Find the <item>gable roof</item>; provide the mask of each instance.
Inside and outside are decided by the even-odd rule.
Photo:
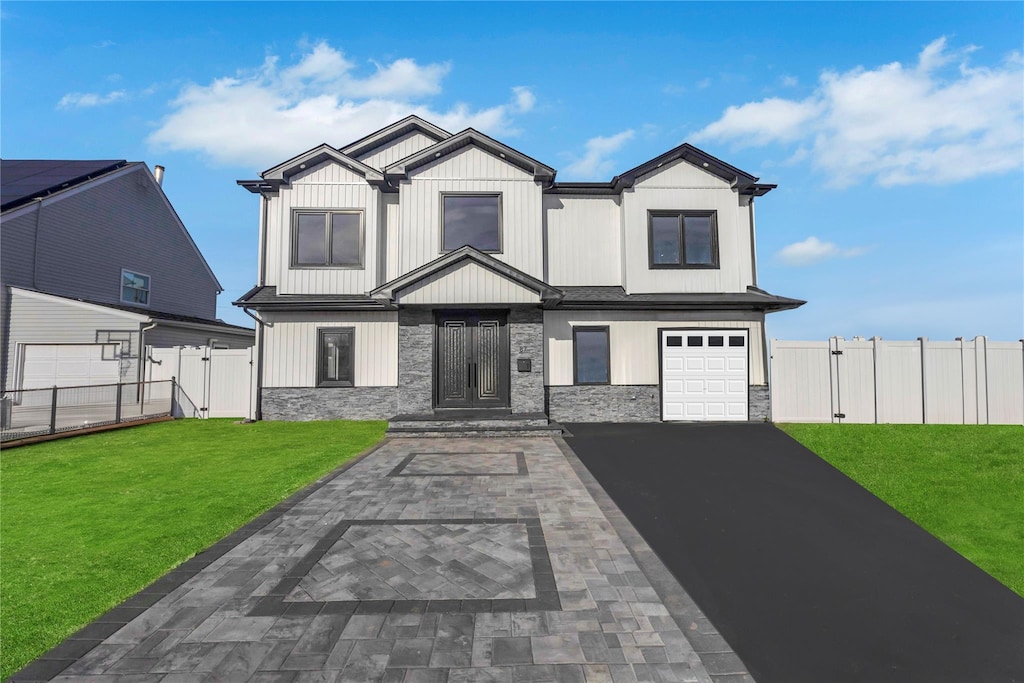
[[[380,182],[384,180],[381,172],[324,143],[261,173],[263,180],[271,182],[278,181],[282,183],[288,182],[291,176],[311,166],[327,161],[334,161],[363,176],[369,182]]]
[[[561,300],[562,291],[472,247],[467,245],[446,254],[371,291],[370,296],[377,300],[389,303],[394,302],[397,293],[427,279],[433,275],[465,261],[475,262],[486,270],[493,272],[527,289],[537,292],[542,302]]]
[[[33,200],[75,186],[128,164],[127,160],[32,160],[4,159],[0,162],[0,210],[5,211],[27,203]]]
[[[388,180],[406,178],[411,171],[438,159],[446,157],[468,146],[476,146],[533,175],[536,180],[553,184],[556,173],[554,169],[472,128],[468,128],[435,144],[387,166],[384,171]]]
[[[568,182],[558,183],[546,191],[556,194],[619,194],[622,190],[633,186],[639,177],[656,170],[667,164],[680,160],[688,162],[728,182],[741,194],[763,196],[777,185],[757,183],[758,178],[727,163],[688,143],[683,144],[616,176],[610,182]]]
[[[436,141],[440,141],[452,137],[450,133],[431,123],[415,115],[410,115],[341,148],[341,152],[352,157],[362,156],[390,142],[406,135],[411,132],[419,132]]]

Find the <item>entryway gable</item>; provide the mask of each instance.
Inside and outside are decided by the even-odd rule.
[[[540,293],[486,268],[475,262],[466,260],[435,273],[396,293],[396,304],[457,305],[512,304],[541,304]]]
[[[439,258],[376,289],[370,293],[372,297],[390,304],[445,306],[539,305],[549,301],[561,299],[563,292],[527,274],[471,247],[464,246]]]

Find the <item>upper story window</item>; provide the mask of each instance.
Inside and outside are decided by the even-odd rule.
[[[698,268],[719,268],[716,211],[651,211],[649,215],[649,266],[653,269]]]
[[[291,263],[292,267],[340,267],[359,268],[363,267],[363,213],[357,210],[319,211],[297,210],[293,212],[292,231],[292,250]]]
[[[452,251],[467,244],[483,252],[500,253],[502,248],[501,194],[444,194],[442,198],[442,251]]]
[[[122,302],[132,304],[149,305],[150,295],[150,276],[122,269],[121,274],[121,293],[120,297]]]

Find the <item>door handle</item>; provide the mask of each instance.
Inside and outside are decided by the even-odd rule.
[[[473,365],[470,361],[467,365],[467,388],[472,388],[472,365]]]

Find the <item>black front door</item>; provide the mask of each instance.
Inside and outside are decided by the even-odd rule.
[[[506,312],[484,312],[468,313],[442,313],[437,316],[435,393],[437,408],[485,408],[509,406],[509,344]]]

